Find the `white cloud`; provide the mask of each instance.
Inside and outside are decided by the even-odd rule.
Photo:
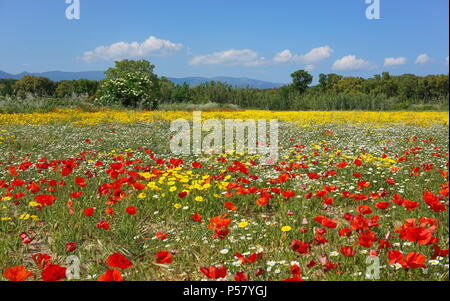
[[[259,57],[258,53],[250,49],[246,49],[240,50],[231,49],[226,51],[216,52],[211,54],[196,56],[190,60],[189,64],[194,65],[213,65],[218,64],[231,65],[254,66],[260,66],[268,63],[265,57]]]
[[[337,60],[333,63],[332,68],[334,70],[354,70],[367,69],[371,67],[372,65],[371,63],[363,59],[358,58],[354,55],[347,55]]]
[[[306,54],[294,55],[291,51],[287,49],[280,52],[275,55],[273,59],[274,63],[286,63],[290,62],[295,63],[305,64],[312,68],[311,70],[315,68],[314,64],[318,63],[330,57],[333,51],[333,49],[329,46],[321,46],[323,47],[314,48],[307,53]]]
[[[404,57],[400,57],[396,58],[390,57],[392,58],[385,58],[384,61],[384,65],[385,67],[396,66],[403,65],[407,63],[407,59]]]
[[[282,63],[289,62],[294,57],[291,51],[287,49],[278,53],[274,56],[273,61],[277,63]]]
[[[322,61],[330,57],[333,51],[333,49],[329,46],[324,46],[316,48],[315,48],[310,51],[306,54],[300,56],[300,60],[305,63],[310,64],[317,63]]]
[[[448,55],[445,59],[446,64],[449,65],[449,57]]]
[[[431,58],[426,54],[422,54],[418,56],[415,61],[415,64],[419,64],[422,65],[427,63],[431,61]]]
[[[179,51],[183,48],[183,44],[174,43],[168,40],[159,39],[151,35],[149,38],[141,43],[137,42],[119,42],[106,46],[100,46],[91,51],[85,51],[82,59],[87,62],[91,62],[101,60],[115,60],[129,58],[137,58],[153,56],[165,56],[175,52]]]

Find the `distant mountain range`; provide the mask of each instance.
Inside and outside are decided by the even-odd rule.
[[[219,76],[211,78],[200,77],[168,78],[168,79],[177,84],[187,83],[192,87],[208,82],[213,81],[223,82],[236,87],[243,88],[248,87],[258,89],[267,89],[278,88],[286,84],[279,83],[275,83],[253,79],[247,78],[240,78]],[[38,73],[33,73],[23,72],[15,75],[0,71],[0,79],[10,78],[11,79],[19,79],[26,75],[33,75],[46,77],[53,81],[85,79],[94,80],[100,80],[104,78],[104,74],[103,71],[68,72],[58,71],[53,71]]]

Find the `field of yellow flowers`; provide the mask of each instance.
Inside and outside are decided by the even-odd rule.
[[[257,154],[223,154],[174,156],[169,150],[170,122],[179,118],[192,119],[192,112],[113,111],[85,112],[74,110],[60,110],[55,112],[26,114],[0,114],[0,280],[101,280],[105,281],[162,280],[391,280],[448,280],[449,207],[448,164],[449,142],[448,113],[378,112],[272,112],[264,111],[202,112],[203,119],[279,119],[279,158],[275,165],[261,165]]]

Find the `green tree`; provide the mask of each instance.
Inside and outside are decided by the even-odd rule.
[[[77,79],[79,80],[74,80],[72,83],[73,87],[73,91],[76,95],[83,96],[90,96],[88,97],[95,95],[96,91],[98,87],[98,82],[96,81],[84,79]]]
[[[5,96],[12,96],[14,92],[13,87],[16,81],[18,80],[12,79],[0,79],[0,95]]]
[[[174,102],[179,102],[177,103],[186,102],[191,102],[193,97],[192,92],[188,84],[186,83],[181,84],[183,85],[175,85],[174,89],[172,91],[172,95],[171,97]]]
[[[127,106],[149,109],[157,109],[161,97],[160,93],[159,78],[153,73],[154,65],[145,60],[133,61],[135,60],[124,60],[122,61],[115,61],[115,68],[110,68],[105,72],[106,78],[100,85],[99,95],[96,100],[102,104],[120,104]]]
[[[161,102],[165,102],[167,103],[172,102],[172,93],[174,89],[175,86],[174,83],[167,78],[165,77],[161,77],[159,80],[160,89],[161,101]]]
[[[73,90],[73,86],[72,81],[70,81],[64,80],[66,81],[61,81],[57,83],[57,86],[55,92],[56,97],[63,98],[72,96]]]
[[[55,85],[52,81],[45,77],[41,77],[29,75],[26,75],[19,80],[14,84],[14,92],[17,96],[22,97],[26,96],[28,93],[34,96],[43,97],[48,97],[53,95],[55,90]]]
[[[306,71],[304,70],[299,70],[291,74],[292,79],[292,83],[296,90],[300,92],[300,93],[304,93],[307,90],[309,83],[310,85],[313,79],[313,76]]]

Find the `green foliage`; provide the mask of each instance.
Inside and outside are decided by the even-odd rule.
[[[110,68],[105,72],[106,78],[100,85],[99,94],[95,101],[99,104],[106,105],[113,104],[117,105],[120,104],[129,107],[135,107],[145,109],[157,109],[161,95],[160,92],[159,80],[153,72],[154,66],[147,61],[143,60],[138,61],[126,60],[115,62],[115,68]]]
[[[55,89],[55,83],[48,79],[48,78],[29,75],[25,75],[23,78],[14,83],[13,89],[15,95],[22,98],[29,95],[40,97],[44,97],[53,96]]]
[[[0,79],[0,96],[12,96],[14,93],[13,85],[18,81],[14,79]]]
[[[99,82],[85,79],[80,79],[78,80],[74,80],[68,81],[70,80],[63,81],[56,83],[57,86],[55,92],[55,97],[69,97],[73,96],[78,97],[82,96],[85,97],[93,97],[96,93]]]
[[[310,85],[313,79],[313,76],[308,73],[307,71],[303,70],[299,70],[291,74],[292,79],[292,83],[296,90],[300,92],[301,93],[303,93],[307,90],[309,83]]]
[[[147,61],[124,60],[116,62],[115,67],[105,71],[106,79],[100,82],[83,79],[55,83],[46,78],[27,75],[20,80],[8,79],[0,79],[0,100],[7,100],[4,111],[12,112],[17,106],[11,97],[16,96],[33,100],[44,97],[55,97],[68,102],[71,105],[77,102],[81,105],[85,102],[97,106],[127,107],[145,109],[156,109],[161,102],[166,107],[177,108],[196,107],[204,105],[221,108],[233,108],[273,110],[436,110],[449,110],[449,74],[419,76],[408,74],[394,76],[386,72],[367,79],[360,77],[346,77],[336,74],[320,74],[318,85],[309,86],[313,77],[303,69],[292,73],[293,83],[276,89],[261,90],[249,88],[237,88],[225,83],[213,81],[192,87],[185,83],[181,85],[175,84],[165,77],[159,78],[153,73],[154,65]],[[42,105],[45,109],[49,107],[46,102]],[[26,105],[29,109],[40,107]]]

